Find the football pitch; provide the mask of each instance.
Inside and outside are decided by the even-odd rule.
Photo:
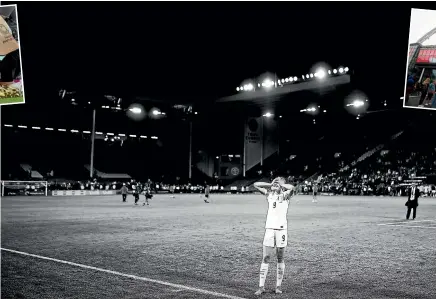
[[[207,205],[199,195],[177,195],[175,199],[167,195],[155,195],[148,206],[134,206],[132,196],[128,196],[128,203],[121,203],[121,196],[57,197],[2,197],[1,258],[1,298],[231,298],[253,298],[258,286],[267,203],[262,195],[212,195],[211,202]],[[405,221],[405,198],[373,197],[320,196],[315,205],[308,196],[297,196],[292,199],[288,214],[288,229],[289,241],[285,256],[286,270],[281,295],[273,294],[276,276],[275,256],[271,262],[266,284],[267,292],[261,298],[416,298],[436,298],[436,199],[421,199],[416,221]]]

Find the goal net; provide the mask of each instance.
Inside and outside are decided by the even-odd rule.
[[[48,187],[47,181],[1,181],[1,196],[46,196],[48,195]]]

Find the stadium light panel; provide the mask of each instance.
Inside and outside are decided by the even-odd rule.
[[[341,75],[344,71],[345,70],[341,67],[340,69],[339,67],[339,73],[341,73]]]
[[[269,112],[268,112],[263,115],[263,116],[268,118],[273,116],[273,114]]]
[[[308,73],[306,76],[306,77],[308,80],[310,76],[309,75]]]
[[[325,70],[323,69],[319,69],[318,71],[317,69],[316,75],[317,73],[317,78],[321,79],[325,78],[326,74]]]
[[[112,136],[116,135],[113,133],[107,133],[107,135]]]
[[[104,134],[101,132],[95,132],[95,134],[100,135]]]
[[[251,84],[248,84],[244,85],[244,90],[247,91],[252,91],[254,88],[253,84],[249,83]]]
[[[42,128],[39,127],[32,127],[32,129],[38,130]]]
[[[265,79],[262,84],[263,87],[268,88],[272,88],[270,87],[274,86],[274,82],[273,81],[269,79]]]
[[[286,77],[285,82],[289,82],[289,78],[287,78]]]
[[[158,137],[154,136],[152,136],[151,139],[158,139]]]
[[[337,70],[335,68],[333,71],[334,74],[337,74]]]
[[[310,77],[311,78],[315,77],[314,76],[311,72]]]
[[[87,134],[91,134],[91,132],[89,131],[83,131],[83,133]]]
[[[328,70],[328,74],[331,75],[331,70]]]
[[[3,126],[8,127],[14,127],[12,125],[6,124]]]
[[[353,100],[352,106],[356,107],[356,108],[364,106],[364,101],[360,100],[355,100],[354,102]]]
[[[236,89],[239,93],[240,88],[238,87]]]
[[[18,128],[27,128],[27,126],[19,125],[18,124]]]
[[[138,137],[135,135],[129,135],[130,137],[134,138]]]
[[[123,134],[117,134],[120,136],[125,137],[127,135]]]
[[[344,69],[345,72],[348,72],[349,70],[348,66],[347,68],[346,66]]]
[[[74,130],[74,129],[70,131],[73,133],[78,133],[80,131],[76,130]]]
[[[294,82],[298,81],[298,79],[295,75],[294,80]]]
[[[55,129],[51,128],[44,128],[48,131],[53,131]]]
[[[58,129],[58,131],[65,132],[66,132],[66,129]]]
[[[135,114],[139,114],[142,113],[142,109],[138,107],[133,107],[129,109],[129,111]]]
[[[142,138],[146,139],[147,137],[148,136],[141,135],[140,138]]]

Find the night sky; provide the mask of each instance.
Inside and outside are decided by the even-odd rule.
[[[280,76],[301,75],[310,71],[313,64],[323,61],[333,66],[348,65],[356,74],[355,86],[370,94],[384,94],[398,98],[403,92],[410,10],[406,5],[400,6],[392,4],[296,3],[184,3],[171,2],[151,3],[19,3],[18,7],[27,102],[40,104],[53,98],[61,87],[71,89],[127,95],[140,95],[162,100],[169,99],[192,102],[213,100],[221,96],[231,95],[244,79],[255,77],[267,71],[274,72]]]
[[[371,110],[386,109],[382,103],[387,102],[387,109],[401,109],[408,47],[408,35],[411,5],[392,3],[231,3],[178,3],[174,2],[146,3],[79,2],[71,3],[25,3],[19,2],[18,11],[26,104],[2,107],[2,122],[10,124],[85,130],[91,130],[92,112],[88,109],[73,108],[58,97],[59,89],[75,90],[91,100],[106,94],[116,95],[126,101],[135,101],[137,96],[155,101],[150,104],[165,108],[166,102],[191,104],[202,109],[194,124],[194,151],[204,149],[212,154],[241,153],[244,114],[247,110],[245,106],[214,104],[217,99],[234,94],[244,80],[256,77],[266,72],[276,73],[278,77],[299,76],[309,73],[315,63],[324,62],[333,67],[348,66],[353,73],[351,83],[330,94],[323,95],[307,92],[281,99],[281,112],[285,115],[281,132],[283,143],[293,139],[292,145],[306,144],[309,135],[315,140],[329,132],[343,137],[349,129],[359,131],[355,118],[344,111],[344,98],[350,91],[361,90],[371,101]],[[173,165],[178,162],[184,165],[187,155],[189,125],[175,116],[159,121],[133,122],[121,113],[100,110],[97,114],[97,131],[158,136],[157,148],[149,163]],[[54,144],[41,147],[39,152],[31,151],[38,157],[47,156],[47,161],[61,152],[56,146],[63,146],[62,153],[76,150],[62,134],[21,130],[7,131],[12,141],[20,143],[33,135],[42,146],[42,138],[53,140]],[[377,120],[367,120],[361,127],[374,126],[373,133],[388,122],[394,126],[407,123],[410,115],[429,112],[402,108],[399,115],[375,113]],[[312,101],[318,101],[329,112],[317,118],[317,126],[313,125],[312,117],[298,112]],[[103,149],[98,151],[102,162],[120,155]],[[88,160],[88,140],[84,140],[83,160]],[[150,150],[150,146],[145,144],[136,151]],[[343,111],[343,115],[335,115],[334,106]],[[129,153],[125,156],[134,160],[140,156]]]

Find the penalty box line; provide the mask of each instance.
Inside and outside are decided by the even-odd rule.
[[[98,271],[128,278],[136,280],[148,282],[163,285],[182,290],[190,291],[222,298],[233,299],[245,299],[245,298],[234,296],[216,292],[210,291],[188,286],[152,279],[148,278],[119,272],[91,266],[86,265],[67,261],[38,255],[28,253],[4,248],[0,248],[3,251],[17,254],[21,255],[55,262],[68,265],[85,269]]]

